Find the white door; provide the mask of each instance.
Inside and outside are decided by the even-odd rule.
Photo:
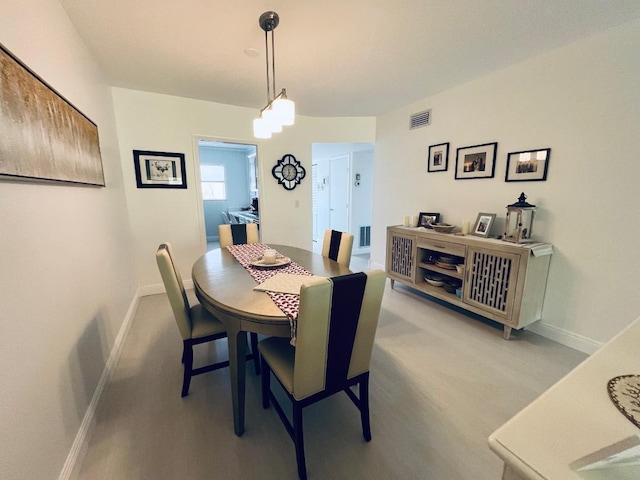
[[[349,181],[350,177],[349,172],[350,155],[344,155],[330,159],[330,200],[329,204],[330,210],[330,228],[334,230],[345,232],[349,231]]]

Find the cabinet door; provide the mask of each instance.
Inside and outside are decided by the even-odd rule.
[[[414,253],[415,238],[391,232],[390,231],[388,239],[387,268],[387,272],[395,276],[400,277],[408,281],[413,282],[415,268]]]
[[[469,248],[466,264],[466,280],[464,284],[463,301],[503,318],[507,323],[511,323],[511,319],[513,311],[519,262],[519,255],[498,252],[474,248]]]

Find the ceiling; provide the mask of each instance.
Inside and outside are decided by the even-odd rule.
[[[309,116],[375,116],[571,42],[640,17],[640,0],[273,0],[268,2],[263,0],[60,0],[80,35],[101,66],[111,85],[121,87],[205,100],[259,109],[267,103],[264,36],[257,19],[264,12],[272,9],[280,15],[280,23],[275,32],[277,89],[286,88],[289,97],[296,102],[297,113]],[[254,56],[244,52],[253,48]]]

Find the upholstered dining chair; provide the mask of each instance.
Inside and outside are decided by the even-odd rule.
[[[249,223],[245,224],[219,225],[218,230],[219,230],[220,248],[224,248],[230,245],[253,243],[258,243],[259,241],[258,225],[255,223]]]
[[[352,234],[329,229],[326,229],[324,235],[322,251],[322,256],[329,258],[348,268],[350,264],[352,250],[354,237]]]
[[[182,361],[184,365],[183,382],[181,396],[188,396],[191,377],[229,366],[228,360],[193,369],[193,346],[200,344],[226,338],[227,333],[223,324],[200,304],[190,306],[183,283],[182,278],[173,259],[172,249],[170,243],[160,244],[156,252],[156,259],[174,315],[179,331],[183,340],[183,348]],[[252,354],[246,358],[253,358],[257,376],[260,374],[259,356],[257,350],[258,337],[256,333],[251,333]]]
[[[289,338],[267,338],[259,343],[262,369],[262,402],[265,409],[272,403],[295,445],[299,479],[306,479],[306,467],[303,434],[303,408],[341,391],[345,392],[360,411],[364,439],[368,442],[371,438],[368,392],[369,367],[385,284],[386,275],[380,269],[336,277],[313,280],[301,286],[299,312],[297,324],[296,347],[291,346]],[[270,385],[271,371],[279,382],[292,403],[292,423],[288,418],[274,395]],[[356,385],[360,386],[358,397],[350,388]]]

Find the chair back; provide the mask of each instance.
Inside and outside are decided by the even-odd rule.
[[[364,373],[368,372],[386,279],[385,272],[380,269],[336,277],[317,279],[301,286],[296,343],[293,382],[293,397],[299,400],[325,390],[338,391],[345,388],[347,380]]]
[[[322,253],[323,256],[331,259],[348,268],[350,264],[352,250],[354,238],[352,234],[329,229],[326,229],[324,235]]]
[[[172,249],[170,243],[164,243],[159,246],[156,253],[156,259],[158,266],[174,315],[179,330],[183,340],[190,339],[192,330],[190,314],[190,307],[189,303],[180,274],[173,260]]]
[[[247,224],[219,225],[220,248],[224,248],[230,245],[254,243],[259,243],[259,235],[257,223],[249,223]]]

